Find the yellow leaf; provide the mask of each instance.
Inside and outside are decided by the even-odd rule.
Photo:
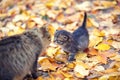
[[[109,73],[116,72],[117,70],[117,68],[113,68],[111,69],[111,68],[106,70],[103,72],[108,74]]]
[[[56,18],[57,21],[61,23],[65,22],[65,18],[66,19],[63,13],[60,13]]]
[[[101,4],[105,7],[111,7],[116,5],[117,4],[116,1],[101,1]]]
[[[66,78],[63,80],[72,80],[70,78]]]
[[[87,55],[88,54],[84,53],[78,52],[80,53],[77,53],[75,57],[76,61],[80,61],[85,59],[87,56]]]
[[[50,23],[48,26],[48,31],[50,32],[51,36],[54,36],[55,31],[56,31],[55,27],[53,27]]]
[[[88,18],[87,22],[87,26],[92,27],[90,26],[99,27],[99,25],[94,19]]]
[[[54,1],[56,0],[48,0],[46,4],[45,3],[46,7],[51,8],[54,6]]]
[[[98,79],[99,80],[108,80],[109,78],[109,76],[105,75],[107,76],[103,76]]]
[[[120,72],[111,72],[113,73],[106,74],[99,78],[98,80],[110,80],[108,79],[112,76],[119,76],[120,74]],[[119,80],[118,78],[117,80]]]
[[[69,68],[74,68],[75,66],[75,64],[73,63],[68,63],[67,66]]]
[[[59,67],[55,64],[50,62],[49,59],[45,58],[41,60],[40,59],[39,64],[40,64],[42,69],[45,70],[56,70],[57,67]]]
[[[59,53],[60,55],[59,48],[50,47],[45,51],[47,52],[47,56],[50,56],[52,59],[56,53],[58,54]]]
[[[36,79],[38,80],[43,80],[43,76],[42,78],[41,76]]]
[[[73,76],[71,74],[66,72],[60,71],[61,74],[68,78],[71,77]]]
[[[23,33],[25,30],[25,29],[19,27],[13,31],[10,31],[6,34],[9,36],[13,36],[14,35]]]
[[[109,50],[110,48],[111,47],[107,44],[102,43],[97,46],[95,48],[99,50],[106,51],[104,50]]]
[[[29,21],[31,20],[27,21],[27,26],[28,28],[32,28],[37,24],[33,21]]]
[[[102,42],[103,38],[104,37],[100,37],[91,35],[90,37],[90,41],[89,46],[90,47],[96,46],[98,43]]]
[[[94,29],[93,31],[93,35],[98,36],[105,36],[104,32],[101,31],[97,29]]]

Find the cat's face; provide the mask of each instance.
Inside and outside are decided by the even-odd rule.
[[[59,45],[63,45],[70,41],[71,39],[71,33],[68,32],[64,30],[59,30],[55,32],[54,39],[54,43]]]

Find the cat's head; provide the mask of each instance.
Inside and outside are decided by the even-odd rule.
[[[39,34],[41,37],[43,46],[45,47],[49,45],[51,41],[51,35],[49,31],[48,32],[48,27],[45,25],[39,28],[37,28],[37,30]]]
[[[51,42],[51,35],[49,31],[48,32],[48,27],[45,25],[41,27],[40,28],[36,27],[25,32],[24,34],[29,37],[31,37],[37,41],[42,43],[43,47],[46,48]],[[36,43],[37,43],[37,42],[36,41]]]
[[[54,43],[60,45],[64,45],[69,42],[70,42],[72,38],[72,34],[71,33],[64,30],[57,30],[54,35]]]

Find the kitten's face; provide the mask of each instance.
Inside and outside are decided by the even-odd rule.
[[[64,30],[59,30],[55,32],[54,39],[54,43],[59,45],[63,45],[70,41],[71,37],[70,39],[71,35],[72,34]]]

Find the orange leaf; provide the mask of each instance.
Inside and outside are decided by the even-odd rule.
[[[89,54],[92,55],[98,55],[98,53],[96,49],[92,48],[89,49]]]
[[[101,54],[97,56],[97,59],[101,62],[105,64],[107,63],[107,57],[102,54]]]
[[[61,13],[57,16],[56,20],[59,22],[63,22],[61,23],[65,22],[65,17],[63,13]]]

